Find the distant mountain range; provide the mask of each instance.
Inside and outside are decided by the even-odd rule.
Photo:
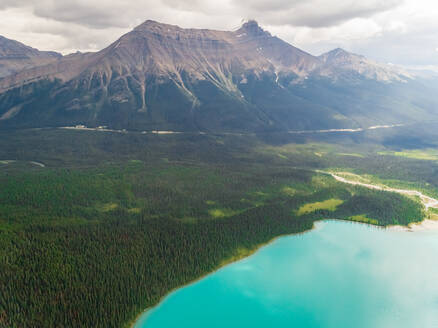
[[[0,37],[0,129],[74,125],[101,126],[139,130],[219,131],[241,131],[256,132],[358,127],[379,124],[390,124],[430,119],[437,117],[436,83],[393,66],[377,63],[339,48],[317,57],[297,48],[263,30],[255,21],[246,22],[237,31],[219,31],[200,29],[186,29],[153,21],[147,21],[97,53],[79,53],[63,56],[54,52],[41,52],[17,42]]]
[[[20,71],[37,66],[45,65],[62,57],[61,54],[54,52],[40,51],[13,40],[0,36],[0,78],[10,75],[12,75]]]

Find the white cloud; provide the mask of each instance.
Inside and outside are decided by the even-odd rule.
[[[343,0],[330,1],[324,0],[274,0],[274,2],[262,0],[241,0],[237,3],[246,11],[256,14],[263,13],[264,20],[271,25],[280,25],[303,26],[314,28],[327,27],[334,26],[355,18],[364,18],[372,16],[377,13],[384,12],[397,7],[402,2],[399,0],[369,0],[365,1]]]
[[[130,29],[147,19],[152,19],[185,27],[206,28],[228,30],[239,27],[243,18],[253,18],[272,33],[301,48],[315,54],[340,46],[357,53],[361,53],[376,59],[397,64],[422,65],[438,65],[435,46],[438,27],[438,3],[431,0],[369,0],[365,1],[347,0],[222,0],[147,0],[125,1],[101,0],[41,0],[37,2],[33,0],[0,0],[0,34],[44,50],[56,50],[65,53],[79,50],[83,51],[100,49],[108,45]]]

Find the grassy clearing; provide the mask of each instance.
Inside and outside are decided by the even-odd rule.
[[[212,218],[217,219],[221,218],[230,217],[239,213],[239,211],[234,210],[227,208],[215,208],[217,209],[212,209],[208,211],[209,214]]]
[[[285,187],[281,189],[282,193],[288,196],[293,197],[295,194],[296,196],[297,191],[296,189],[286,186]]]
[[[438,151],[435,149],[413,149],[415,150],[393,151],[388,151],[378,152],[378,154],[383,155],[389,155],[403,157],[414,159],[425,160],[434,161],[438,160]]]
[[[297,214],[298,215],[300,216],[306,214],[311,213],[317,210],[324,210],[335,211],[337,207],[343,203],[343,200],[339,199],[332,198],[324,201],[305,204],[298,209]]]
[[[364,158],[365,156],[361,154],[357,153],[337,153],[337,155],[344,156],[356,157],[360,158]]]
[[[96,207],[98,211],[103,212],[109,212],[114,210],[119,206],[115,203],[106,203],[104,204],[98,204]]]

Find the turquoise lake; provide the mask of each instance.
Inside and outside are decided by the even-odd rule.
[[[438,230],[413,232],[386,230],[366,225],[337,221],[319,222],[313,231],[304,234],[281,237],[244,260],[231,264],[194,283],[169,294],[158,306],[147,312],[137,321],[135,328],[178,328],[283,327],[323,328],[327,327],[408,328],[438,328]]]

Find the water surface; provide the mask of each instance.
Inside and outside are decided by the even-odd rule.
[[[136,324],[135,328],[188,328],[279,327],[322,328],[329,327],[406,328],[410,327],[438,328],[438,231],[409,232],[384,230],[371,226],[346,222],[329,221],[317,224],[317,229],[305,234],[279,238],[250,257],[225,267],[197,282],[172,293],[156,307],[143,315]]]

